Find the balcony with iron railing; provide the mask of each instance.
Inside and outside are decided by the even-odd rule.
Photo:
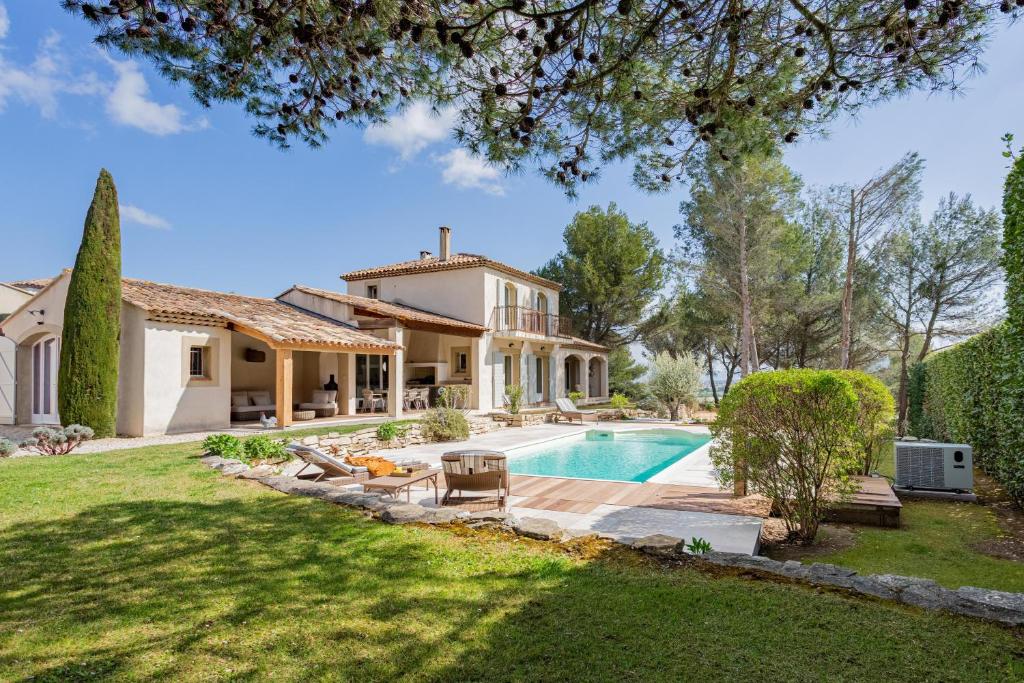
[[[565,316],[550,314],[534,308],[515,306],[496,306],[493,313],[491,326],[496,334],[524,334],[555,338],[567,338],[572,336],[571,319]]]

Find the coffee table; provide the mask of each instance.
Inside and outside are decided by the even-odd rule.
[[[422,482],[427,491],[433,483],[436,504],[438,500],[438,483],[437,478],[441,471],[436,469],[428,469],[414,472],[409,476],[385,476],[369,480],[363,483],[364,492],[375,490],[381,491],[390,495],[395,499],[404,488],[407,495],[407,502],[411,502],[411,489],[413,484]]]

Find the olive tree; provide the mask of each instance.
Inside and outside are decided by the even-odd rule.
[[[678,354],[674,357],[667,352],[661,352],[654,358],[651,369],[650,388],[652,395],[666,407],[670,415],[670,419],[674,421],[679,419],[680,408],[694,401],[699,390],[702,373],[701,365],[693,354],[687,352]]]
[[[771,499],[784,522],[790,538],[806,545],[812,543],[827,510],[850,496],[857,487],[849,475],[860,463],[856,434],[858,427],[858,397],[850,383],[836,372],[805,369],[795,369],[755,373],[738,382],[721,402],[718,418],[712,426],[713,440],[711,458],[723,487],[732,487],[738,478],[744,478],[753,491]]]

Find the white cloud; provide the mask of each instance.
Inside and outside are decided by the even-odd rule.
[[[472,155],[464,149],[456,148],[443,155],[436,157],[436,161],[443,166],[442,179],[445,183],[466,189],[480,189],[494,195],[504,195],[504,189],[500,183],[501,174],[499,170],[487,164],[483,158]]]
[[[8,13],[4,4],[0,2],[0,40],[7,36],[10,26],[10,22]]]
[[[364,142],[389,146],[399,152],[402,160],[409,160],[430,144],[442,141],[448,138],[455,123],[456,113],[451,109],[442,110],[438,115],[434,113],[429,104],[422,102],[415,102],[398,115],[391,118],[387,124],[368,128],[364,134]]]
[[[136,206],[128,204],[119,204],[120,217],[124,220],[147,227],[160,230],[168,230],[172,227],[169,222],[161,217],[146,211]]]
[[[137,64],[131,61],[119,62],[112,59],[107,59],[117,75],[117,80],[106,96],[106,110],[115,122],[135,127],[152,134],[162,136],[208,127],[208,123],[204,118],[194,122],[187,121],[185,112],[174,104],[160,104],[149,98],[149,87],[141,70]]]
[[[37,107],[44,118],[52,119],[57,116],[58,98],[60,94],[93,95],[102,92],[103,87],[95,73],[89,71],[71,75],[71,66],[60,48],[60,35],[51,30],[40,43],[34,59],[30,64],[22,66],[9,61],[0,52],[0,113],[6,108],[8,100],[16,99],[27,105]],[[0,15],[0,30],[10,26],[5,13]]]
[[[51,29],[40,43],[31,63],[21,64],[5,58],[3,41],[10,32],[10,19],[5,4],[0,1],[0,114],[4,111],[9,101],[18,101],[28,106],[37,108],[41,116],[48,119],[57,119],[61,95],[72,95],[104,98],[108,115],[116,122],[136,127],[155,135],[165,135],[208,127],[208,122],[204,119],[189,121],[183,111],[175,105],[163,105],[149,99],[149,87],[139,66],[133,61],[119,62],[106,57],[116,76],[115,82],[103,81],[94,71],[78,69],[62,48],[60,35]]]

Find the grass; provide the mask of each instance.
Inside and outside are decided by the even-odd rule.
[[[322,436],[331,433],[335,433],[343,435],[348,434],[368,428],[376,428],[381,422],[374,423],[340,424],[328,426],[316,427],[312,427],[304,429],[290,429],[279,432],[273,432],[270,436],[292,439],[301,438],[311,436]],[[420,421],[417,419],[394,420],[398,424],[405,425],[414,424]]]
[[[976,544],[999,537],[1003,533],[992,508],[978,504],[904,498],[899,530],[863,526],[849,527],[852,543],[829,553],[812,548],[805,556],[799,550],[787,549],[785,557],[838,564],[852,568],[862,573],[887,573],[930,578],[951,589],[968,585],[1024,593],[1024,564],[1011,560],[992,557],[975,549]],[[878,463],[877,471],[891,479],[896,471],[891,454]],[[834,527],[824,525],[820,535],[821,544],[826,547],[830,544],[830,537],[839,533]]]
[[[975,621],[791,586],[666,568],[620,551],[584,561],[532,542],[462,535],[446,530],[389,526],[319,501],[284,496],[252,483],[223,479],[198,463],[198,445],[182,444],[96,454],[0,461],[0,680],[356,680],[461,681],[746,679],[795,681],[904,679],[1005,680],[1024,675],[1021,633]]]
[[[941,501],[903,500],[900,529],[857,527],[853,529],[854,545],[831,553],[814,556],[815,561],[835,563],[855,569],[862,573],[889,573],[930,578],[949,588],[970,585],[1024,593],[1024,564],[1010,560],[991,557],[972,548],[973,544],[999,536],[1000,529],[992,510],[981,505]]]

